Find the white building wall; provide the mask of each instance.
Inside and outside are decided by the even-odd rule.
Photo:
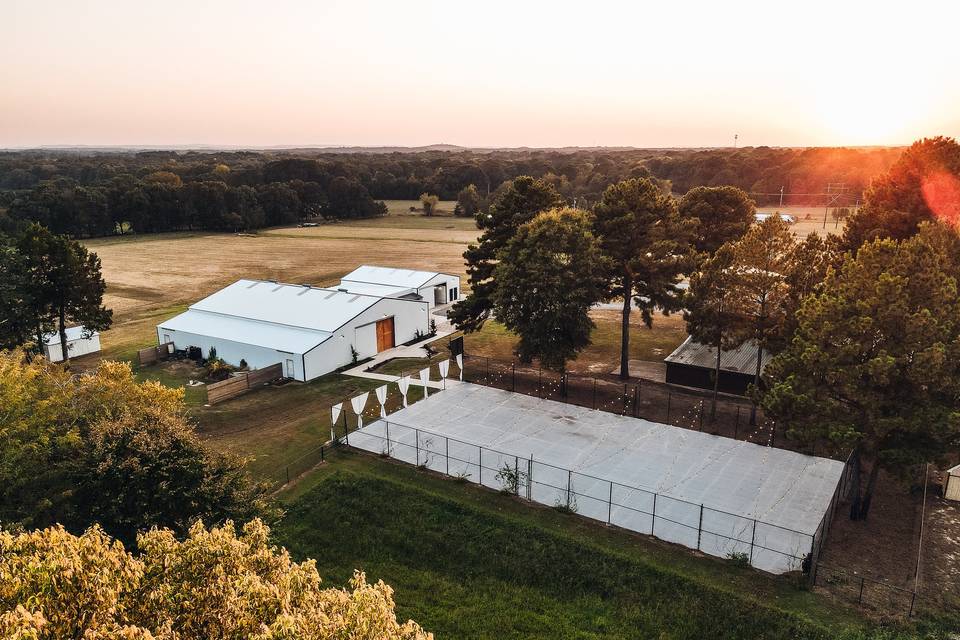
[[[220,338],[200,335],[182,331],[176,331],[158,327],[158,339],[160,343],[164,342],[164,336],[169,335],[170,339],[178,350],[184,350],[192,346],[200,348],[204,358],[208,355],[210,347],[216,348],[217,356],[229,364],[240,367],[240,361],[244,359],[250,369],[259,369],[279,363],[284,366],[284,374],[286,375],[286,359],[292,360],[294,367],[294,379],[305,381],[302,355],[280,351],[264,347],[236,342]]]
[[[351,344],[357,349],[360,360],[376,355],[376,321],[392,316],[394,319],[394,337],[396,345],[412,340],[417,330],[424,334],[429,331],[429,308],[426,302],[418,302],[384,298],[345,325],[322,344],[304,354],[307,380],[329,373],[352,363]]]
[[[460,299],[463,297],[460,291],[460,279],[456,276],[444,274],[439,274],[419,288],[418,292],[429,305],[431,309],[435,306],[436,296],[435,289],[439,289],[442,291],[441,300],[443,305]],[[452,297],[455,292],[456,298]]]
[[[68,340],[67,344],[68,348],[68,355],[72,358],[92,353],[99,352],[101,349],[99,334],[96,334],[87,339],[79,338],[81,339]],[[43,347],[44,356],[51,362],[59,362],[63,360],[61,346],[58,342],[57,344],[44,344]]]

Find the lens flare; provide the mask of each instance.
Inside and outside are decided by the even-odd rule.
[[[960,178],[950,173],[943,171],[937,171],[925,177],[922,184],[922,193],[926,204],[938,219],[954,226],[960,226]]]

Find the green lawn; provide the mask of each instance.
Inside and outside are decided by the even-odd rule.
[[[299,559],[314,558],[327,584],[344,585],[354,569],[366,570],[368,579],[382,579],[394,587],[399,617],[415,619],[439,638],[833,638],[843,631],[859,635],[864,623],[856,613],[797,587],[795,578],[777,578],[717,559],[701,557],[673,545],[611,529],[579,518],[371,456],[340,450],[330,460],[285,493],[287,514],[275,529],[275,539]]]

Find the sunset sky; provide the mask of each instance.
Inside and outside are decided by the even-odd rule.
[[[960,2],[745,2],[586,2],[425,2],[241,1],[0,0],[0,148],[40,145],[418,145],[445,143],[472,146],[730,146],[738,133],[740,145],[837,145],[900,144],[935,134],[960,136]]]

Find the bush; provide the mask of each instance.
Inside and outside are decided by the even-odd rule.
[[[269,530],[260,520],[253,520],[237,536],[232,522],[208,531],[200,522],[190,528],[188,537],[180,542],[169,529],[153,529],[138,536],[139,556],[130,553],[95,526],[77,538],[60,527],[20,534],[0,533],[0,637],[45,639],[72,638],[118,638],[163,640],[213,638],[253,638],[261,640],[343,638],[362,640],[425,640],[432,637],[413,622],[397,623],[391,588],[382,582],[368,584],[362,572],[355,572],[348,589],[323,588],[314,561],[292,562],[288,553],[269,544]]]

